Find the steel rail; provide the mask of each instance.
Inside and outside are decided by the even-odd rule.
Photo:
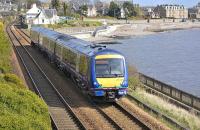
[[[111,118],[104,112],[99,108],[98,108],[96,104],[95,106],[95,103],[91,101],[91,99],[87,97],[86,98],[90,99],[88,100],[92,102],[90,102],[97,111],[110,123],[114,128],[118,130],[122,130],[124,128],[122,128]],[[25,38],[26,41],[30,43],[28,39]],[[18,32],[22,31],[20,29],[19,28]],[[23,35],[23,37],[24,37],[24,36]],[[85,96],[85,95],[84,94],[84,96]]]
[[[152,129],[148,126],[138,118],[131,112],[118,103],[116,102],[111,104],[125,115],[129,117],[132,121],[139,125],[143,130],[148,130]]]
[[[10,28],[10,24],[8,27],[7,25],[7,32],[9,35],[10,39],[12,42],[14,47],[22,62],[25,67],[26,70],[29,76],[33,82],[32,82],[37,94],[44,100],[44,99],[39,89],[38,88],[38,87],[35,82],[33,77],[28,69],[28,68],[23,58],[22,57],[22,56],[17,48],[14,44],[10,35],[11,35],[12,32],[12,34],[15,38],[25,51],[28,55],[35,65],[39,70],[43,76],[48,82],[50,84],[54,91],[57,95],[60,100],[63,104],[69,113],[73,118],[73,119],[79,128],[80,129],[86,129],[86,128],[78,118],[75,114],[72,109],[68,104],[66,101],[58,91],[46,75],[42,70],[40,67],[33,58],[25,47],[21,44],[19,40],[15,34]],[[58,127],[56,123],[55,123],[55,119],[52,118],[53,117],[52,114],[50,114],[51,118],[53,121],[54,123],[53,123],[55,126],[57,130],[58,128]],[[8,29],[9,27],[10,31]]]
[[[31,83],[33,86],[36,94],[45,102],[42,96],[41,95],[40,91],[39,91],[35,82],[32,76],[31,75],[31,74],[28,69],[27,64],[26,66],[25,62],[20,54],[18,50],[15,46],[9,33],[9,26],[11,25],[7,25],[6,27],[6,31],[8,35],[10,41],[13,45],[15,53],[16,52],[20,59],[22,63],[22,64],[24,67],[31,81]],[[58,128],[56,124],[55,123],[54,119],[52,117],[51,113],[49,112],[50,117],[51,121],[52,127],[54,130],[58,130]]]

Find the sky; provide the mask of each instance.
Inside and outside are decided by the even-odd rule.
[[[141,6],[153,6],[151,5],[155,6],[159,4],[173,4],[184,5],[186,7],[192,7],[196,5],[197,5],[198,2],[200,2],[200,0],[134,0],[132,1],[136,4],[139,4]],[[112,1],[110,0],[100,0],[106,2]],[[48,1],[46,0],[40,0],[43,1]]]
[[[200,2],[200,0],[133,0],[134,3],[140,4],[140,6],[149,6],[153,5],[155,6],[159,4],[176,4],[183,5],[187,7],[192,7],[196,5],[197,5],[198,2]],[[101,0],[104,1],[109,1],[107,0]]]

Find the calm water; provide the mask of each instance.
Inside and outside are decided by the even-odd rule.
[[[187,92],[191,93],[200,97],[200,29],[191,29],[189,30],[185,30],[169,32],[162,33],[151,35],[138,37],[130,39],[123,40],[119,41],[124,44],[109,45],[110,48],[116,49],[123,53],[127,57],[129,64],[135,65],[139,71],[147,75],[155,78],[159,80],[177,87],[177,88]]]

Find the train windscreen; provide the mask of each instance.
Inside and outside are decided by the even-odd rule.
[[[100,59],[96,60],[95,66],[96,76],[97,78],[110,77],[123,77],[124,75],[124,68],[123,59],[119,58],[114,58],[116,59]]]

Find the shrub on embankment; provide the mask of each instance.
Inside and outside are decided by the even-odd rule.
[[[6,38],[6,34],[5,34],[3,25],[0,21],[0,73],[6,73],[11,71],[11,61],[10,63],[11,59],[11,46],[7,37]]]
[[[0,125],[0,129],[43,129],[41,130],[47,129],[51,129],[50,121],[48,113],[48,109],[45,103],[36,95],[30,91],[26,89],[25,88],[22,83],[15,75],[11,74],[7,75],[1,74],[0,77]]]
[[[11,46],[3,30],[3,25],[4,24],[0,23],[0,70],[1,68],[0,77],[0,129],[4,129],[8,130],[13,129],[36,129],[47,130],[51,129],[51,125],[50,118],[48,112],[48,108],[46,104],[36,95],[32,92],[27,89],[23,83],[17,76],[13,74],[8,74],[10,73],[12,69],[11,62]]]

